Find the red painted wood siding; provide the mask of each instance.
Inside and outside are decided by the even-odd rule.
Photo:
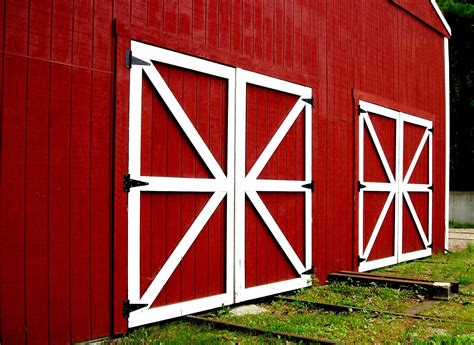
[[[1,83],[1,251],[1,344],[50,342],[63,343],[90,339],[125,330],[125,323],[121,316],[121,305],[126,293],[126,229],[123,218],[126,207],[125,194],[120,194],[122,173],[126,170],[127,141],[128,73],[123,64],[123,53],[129,46],[129,38],[113,36],[113,19],[126,37],[123,24],[133,25],[129,32],[149,43],[171,47],[187,53],[245,68],[311,86],[315,97],[313,137],[315,191],[313,215],[314,261],[318,277],[323,279],[329,271],[355,268],[356,221],[354,207],[356,172],[353,89],[360,90],[377,103],[392,102],[415,113],[426,112],[434,123],[434,250],[441,251],[444,245],[444,186],[445,150],[443,37],[389,1],[227,0],[208,2],[187,0],[97,1],[61,1],[7,0],[0,5]],[[112,263],[112,248],[116,254]]]

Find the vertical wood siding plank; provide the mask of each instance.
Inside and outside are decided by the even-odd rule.
[[[28,32],[29,10],[29,2],[26,0],[22,1],[10,0],[5,2],[5,17],[4,50],[7,52],[23,55],[28,55]]]
[[[113,268],[114,274],[114,281],[113,285],[114,289],[113,308],[114,316],[113,330],[114,334],[124,333],[127,329],[126,321],[122,315],[122,302],[127,299],[127,195],[123,190],[123,176],[128,170],[128,112],[129,104],[128,100],[129,84],[129,74],[123,62],[123,57],[126,51],[130,46],[130,40],[121,37],[117,37],[117,45],[115,114],[115,128],[114,184],[114,232],[113,236],[114,254]]]
[[[207,19],[206,14],[206,4],[204,0],[193,0],[193,6],[192,37],[195,42],[204,43],[206,42],[206,26],[207,28],[206,19]]]
[[[206,34],[206,44],[211,47],[217,48],[219,43],[219,12],[220,8],[219,3],[211,2],[207,2],[206,7],[206,30],[205,28]]]
[[[274,57],[273,64],[276,66],[283,66],[284,56],[284,14],[285,16],[284,9],[284,0],[275,0],[274,11]]]
[[[195,260],[194,264],[195,274],[199,277],[195,281],[195,289],[196,297],[203,297],[208,296],[209,281],[211,280],[212,273],[209,269],[209,257],[210,241],[214,241],[210,236],[210,230],[214,224],[215,220],[215,215],[214,213],[205,226],[204,226],[200,235],[195,242]],[[210,133],[211,126],[210,121],[210,77],[201,74],[197,76],[195,99],[195,112],[194,117],[197,131],[201,136],[204,142],[209,146],[211,141],[211,135],[219,135],[219,133]],[[199,213],[198,205],[204,205],[209,198],[208,194],[198,193],[194,198],[196,201],[196,207],[195,214]],[[199,172],[196,168],[196,176],[201,176],[208,177],[203,171]]]
[[[130,23],[131,21],[131,0],[114,0],[114,15],[113,17],[118,20],[120,20],[126,23]]]
[[[71,129],[71,229],[71,314],[72,341],[82,341],[90,338],[91,332],[91,302],[90,231],[90,211],[91,173],[90,169],[91,93],[91,71],[74,67],[72,81],[72,100]]]
[[[180,205],[174,209],[168,206],[167,241],[166,246],[168,254],[172,252],[179,242],[183,234],[188,229],[183,229],[181,201],[182,197],[181,193],[169,193],[167,196],[168,205]],[[183,136],[180,131],[172,128],[180,126],[173,121],[168,121],[168,140],[167,147],[168,151],[167,158],[167,176],[182,176],[182,158]],[[181,285],[182,267],[180,264],[168,281],[166,293],[168,304],[179,302],[181,301]],[[179,103],[183,99],[182,92],[183,74],[175,69],[172,73],[170,68],[170,73],[167,82],[172,90],[179,90],[175,95]]]
[[[274,36],[274,4],[273,0],[264,0],[263,7],[263,58],[264,62],[273,64],[274,60],[274,47],[275,49],[274,41],[275,37]]]
[[[198,290],[206,286],[206,280],[201,280],[207,273],[202,274],[203,265],[207,267],[207,262],[203,264],[207,251],[201,251],[198,247],[198,243],[202,242],[206,225],[192,246],[191,246],[180,264],[182,275],[181,282],[182,300],[190,300],[198,296]],[[205,99],[206,95],[200,94],[200,88],[205,89],[205,85],[201,85],[201,78],[205,78],[200,74],[190,72],[186,72],[183,79],[182,90],[183,97],[181,104],[191,122],[195,125],[198,132],[206,143],[206,129],[196,127],[202,117],[207,117],[207,114],[200,104]],[[181,203],[182,219],[187,221],[182,223],[182,231],[183,235],[188,229],[190,225],[197,215],[196,204],[197,199],[203,199],[202,195],[191,193],[187,193],[182,196]],[[186,173],[186,177],[192,178],[197,176],[196,165],[196,160],[200,159],[192,146],[184,144],[181,152],[182,170]],[[203,94],[207,90],[201,90]],[[199,171],[205,174],[205,171]],[[204,195],[204,199],[208,198]],[[203,100],[200,96],[203,96]]]
[[[269,142],[265,139],[269,137],[267,133],[268,129],[268,116],[266,112],[268,90],[260,87],[257,92],[256,114],[258,114],[255,129],[251,129],[255,131],[256,139],[257,157],[263,150],[268,143]],[[257,285],[262,285],[268,282],[267,274],[269,257],[267,252],[268,240],[268,236],[259,236],[256,232],[255,236],[257,260],[256,264],[256,281]],[[268,174],[265,168],[258,178],[263,179],[268,178]],[[269,231],[266,228],[265,231]]]
[[[113,36],[111,23],[113,19],[113,13],[112,2],[94,1],[93,38],[93,63],[92,67],[99,70],[110,71],[112,70],[112,50]],[[110,88],[110,84],[106,87]]]
[[[156,91],[152,91],[152,148],[151,152],[152,158],[152,176],[168,176],[167,171],[167,159],[168,128],[171,120],[169,112],[162,102]],[[159,195],[153,195],[151,202],[151,225],[151,278],[155,276],[166,260],[167,252],[167,230],[168,218],[167,193],[159,193]],[[164,288],[155,301],[155,305],[163,305],[166,303],[167,289],[167,284]],[[166,81],[168,80],[168,68],[160,68],[159,72]]]
[[[178,29],[180,37],[191,39],[193,34],[193,1],[181,1],[179,4],[179,8]]]
[[[38,0],[31,0],[30,3],[29,30],[29,37],[28,44],[29,56],[44,59],[49,59],[51,51],[51,17],[52,7],[51,0],[46,1]]]
[[[284,1],[284,30],[283,34],[284,34],[283,38],[284,42],[284,66],[289,69],[293,69],[294,49],[294,5],[293,0],[289,1]]]
[[[149,6],[148,15],[148,26],[159,31],[163,30],[163,24],[164,20],[163,16],[164,8],[163,0],[156,0],[154,1],[149,1],[148,8]]]
[[[242,8],[243,10],[242,1],[244,0],[232,0],[231,17],[231,42],[230,40],[231,51],[237,53],[242,53],[243,49],[242,34]]]
[[[154,230],[152,226],[152,216],[153,212],[151,208],[155,193],[149,192],[143,192],[140,196],[140,289],[140,293],[144,294],[156,273],[152,272],[151,264],[153,255],[152,234]],[[153,176],[152,168],[153,162],[152,158],[153,154],[152,144],[153,138],[153,98],[157,97],[152,85],[145,76],[142,76],[142,97],[141,120],[141,176]]]
[[[244,56],[253,57],[254,51],[254,15],[253,0],[243,0],[243,17],[242,19],[243,23],[242,27],[243,47],[243,52]]]
[[[147,15],[148,5],[148,1],[146,0],[134,0],[132,5],[131,8],[131,23],[139,26],[146,27],[147,25],[147,21],[148,17]]]
[[[71,114],[71,68],[60,64],[51,64],[51,103],[50,107],[49,156],[49,302],[50,308],[49,313],[50,323],[49,328],[51,344],[62,344],[71,342],[70,316],[70,244],[70,176]]]
[[[218,40],[219,47],[225,51],[231,51],[231,31],[232,25],[231,27],[232,19],[232,7],[231,0],[220,0],[219,5],[219,17],[218,15],[219,20],[218,27],[219,36]]]
[[[73,58],[72,60],[74,65],[88,68],[92,68],[92,50],[93,44],[92,40],[93,34],[93,7],[92,0],[77,0],[74,4],[73,42]]]
[[[110,266],[110,248],[112,207],[110,198],[111,192],[111,166],[112,162],[111,151],[111,121],[110,92],[111,78],[109,74],[101,72],[93,72],[92,87],[91,141],[91,201],[91,235],[90,239],[91,291],[91,338],[96,339],[109,333],[110,327],[110,300],[111,287]]]
[[[52,30],[51,59],[58,62],[68,64],[72,63],[72,46],[73,24],[73,20],[74,12],[73,8],[74,2],[67,0],[55,0],[53,3],[53,13]]]
[[[264,54],[264,42],[267,40],[271,41],[270,37],[265,37],[264,32],[264,11],[263,4],[264,0],[254,0],[254,30],[253,34],[254,38],[254,59],[258,61],[262,61]]]
[[[210,151],[214,154],[225,174],[227,171],[227,157],[226,153],[227,149],[227,101],[227,88],[225,84],[215,78],[211,78],[209,94],[210,102],[209,108],[210,144]],[[208,295],[215,295],[225,291],[223,283],[225,280],[225,243],[226,211],[225,204],[227,197],[217,209],[214,216],[210,219],[209,232],[209,250],[208,269],[209,273]]]
[[[172,0],[170,1],[164,1],[164,28],[165,32],[173,33],[174,34],[178,33],[178,20],[179,16],[178,11],[178,0]]]
[[[2,228],[10,231],[2,231],[2,309],[3,315],[9,315],[2,319],[2,342],[9,343],[22,344],[26,342],[25,333],[25,278],[24,274],[25,262],[25,185],[26,101],[27,79],[27,62],[25,58],[8,55],[4,55],[3,83],[9,86],[3,90],[2,143],[2,174],[1,215]]]
[[[249,199],[246,198],[245,205],[246,209],[245,228],[245,286],[254,286],[258,283],[257,264],[259,263],[258,258],[258,249],[256,245],[257,241],[259,228],[261,226],[256,217],[257,216]],[[257,106],[258,100],[255,86],[247,85],[246,112],[246,152],[245,156],[246,162],[246,170],[245,175],[250,170],[257,158],[258,153],[257,150],[258,130],[257,121]],[[262,261],[266,261],[264,257]]]
[[[302,1],[299,0],[294,2],[293,19],[294,17],[293,40],[293,68],[296,73],[301,73],[302,69],[302,44],[303,32],[307,30],[302,28],[302,21],[303,17],[302,10]]]
[[[49,63],[31,58],[28,69],[28,78],[26,128],[26,171],[25,184],[26,192],[25,247],[26,311],[27,343],[49,341],[48,326],[49,313],[48,296],[48,182],[49,99]]]

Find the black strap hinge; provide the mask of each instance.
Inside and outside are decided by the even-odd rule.
[[[138,58],[134,57],[131,50],[127,50],[126,55],[126,66],[127,68],[131,68],[132,65],[139,65],[148,66],[151,64]]]
[[[128,193],[128,191],[129,193],[131,188],[136,187],[148,185],[150,184],[147,182],[136,180],[130,178],[130,174],[124,174],[123,181],[123,187],[124,191]]]
[[[434,132],[433,126],[432,128],[429,128],[428,131],[432,133]]]
[[[432,243],[428,245],[427,248],[433,248],[433,243]]]
[[[363,258],[359,256],[357,258],[358,265],[359,265],[363,262],[367,260],[366,258]]]
[[[302,185],[303,188],[310,189],[313,193],[314,191],[314,183],[313,179],[310,183]]]
[[[358,190],[360,193],[361,189],[367,188],[366,187],[366,185],[362,184],[359,180],[358,183]]]
[[[314,266],[311,267],[311,268],[303,272],[301,272],[301,275],[309,274],[313,274],[314,272]]]
[[[363,113],[367,113],[367,110],[363,109],[359,104],[358,109],[358,114],[361,115]]]
[[[433,191],[433,185],[431,185],[427,188],[432,191]]]
[[[131,312],[144,308],[148,306],[148,304],[144,304],[136,303],[137,304],[132,303],[131,304],[129,300],[125,300],[124,302],[123,300],[123,307],[122,314],[124,318],[128,318],[129,317]]]
[[[312,98],[304,98],[301,100],[309,104],[314,107],[314,97],[310,97]]]

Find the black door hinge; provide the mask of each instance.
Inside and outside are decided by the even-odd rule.
[[[434,132],[433,126],[432,128],[429,128],[428,131],[432,133]]]
[[[358,183],[358,190],[360,193],[361,189],[367,188],[366,187],[366,185],[362,184],[359,180]]]
[[[309,274],[313,274],[314,272],[314,266],[311,267],[311,268],[303,272],[301,272],[301,275]]]
[[[428,245],[427,248],[433,248],[433,243],[432,243]]]
[[[138,303],[136,304],[130,303],[130,301],[129,300],[125,300],[124,302],[123,300],[123,307],[122,314],[124,318],[128,318],[129,317],[131,312],[144,308],[148,306],[148,304],[142,304]]]
[[[366,258],[363,258],[359,256],[357,258],[358,265],[359,265],[363,262],[367,260]]]
[[[148,66],[151,64],[138,58],[134,57],[131,50],[127,50],[126,55],[125,63],[127,68],[131,68],[132,65],[139,65]]]
[[[303,188],[310,189],[313,193],[314,191],[314,183],[313,179],[310,183],[302,185]]]
[[[305,98],[301,100],[309,104],[313,107],[314,107],[314,97],[310,97],[312,98]]]
[[[368,112],[359,105],[358,108],[358,114],[361,115],[362,113],[366,113]]]
[[[130,188],[148,185],[150,184],[147,182],[136,180],[130,178],[130,174],[124,174],[123,181],[123,188],[126,193],[130,192]]]
[[[433,191],[433,185],[431,185],[427,188],[432,191]]]

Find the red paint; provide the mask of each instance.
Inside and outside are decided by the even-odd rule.
[[[127,294],[127,234],[126,195],[122,190],[122,178],[128,167],[128,106],[129,72],[124,65],[124,55],[132,39],[312,87],[316,102],[313,113],[313,175],[316,187],[313,197],[313,259],[318,278],[323,281],[328,272],[343,269],[356,269],[357,237],[357,123],[356,104],[360,98],[434,121],[433,153],[433,248],[436,253],[444,248],[445,141],[443,36],[447,34],[429,1],[314,1],[222,0],[217,7],[200,0],[87,1],[7,1],[0,6],[0,41],[2,46],[1,153],[1,265],[0,314],[2,344],[80,341],[127,331],[121,308]],[[221,205],[169,283],[157,305],[224,292],[225,205]],[[145,285],[156,273],[193,218],[207,200],[208,195],[164,195],[151,197],[143,194],[145,239],[157,244],[143,254],[142,280]],[[169,77],[177,95],[225,172],[226,170],[226,89],[221,81],[170,69]],[[150,89],[144,101],[147,131],[143,141],[149,153],[143,157],[144,168],[156,175],[209,176],[204,167]],[[281,280],[293,274],[268,231],[248,206],[248,233],[256,242],[248,244],[249,283],[254,285]],[[249,97],[253,111],[267,115],[249,118],[250,159],[254,161],[279,123],[276,115],[292,102],[272,99],[272,93],[259,91]],[[262,197],[299,255],[303,255],[301,214],[289,210],[302,208],[303,200],[291,194],[270,193]],[[267,177],[290,178],[300,175],[302,126],[298,121],[261,175]],[[427,152],[423,152],[411,181],[426,181]],[[422,223],[426,223],[425,202],[415,195],[411,197]],[[187,98],[182,98],[182,87],[195,83],[200,86]],[[382,146],[393,145],[389,126],[385,126]],[[167,132],[158,138],[152,134],[165,127]],[[165,228],[180,229],[174,235],[165,232]],[[170,204],[177,205],[173,214],[166,211]],[[378,248],[373,255],[385,255]],[[276,257],[274,262],[261,258]],[[409,239],[417,235],[407,232]]]

